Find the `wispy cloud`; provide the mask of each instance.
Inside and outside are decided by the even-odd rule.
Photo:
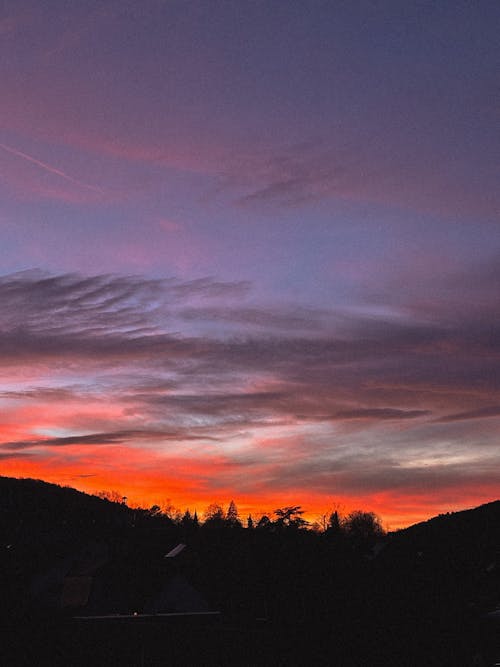
[[[487,406],[476,409],[442,416],[438,421],[443,423],[457,421],[477,419],[482,419],[492,417],[500,417],[500,408],[499,404],[494,406]]]
[[[381,144],[376,136],[361,136],[350,129],[344,137],[337,133],[289,145],[271,144],[233,151],[232,155],[225,155],[219,172],[222,190],[238,192],[235,202],[243,206],[302,206],[308,202],[326,199],[335,199],[351,202],[367,202],[423,212],[430,212],[450,216],[463,215],[465,211],[477,215],[498,217],[499,201],[497,193],[489,191],[485,194],[471,181],[457,183],[449,173],[449,169],[429,164],[426,155],[401,139],[393,146]]]
[[[144,441],[150,442],[159,440],[163,442],[174,440],[178,442],[190,440],[214,440],[216,439],[202,434],[189,434],[185,430],[157,431],[150,429],[141,431],[121,431],[110,433],[95,433],[63,437],[13,441],[2,443],[2,448],[9,450],[20,450],[38,448],[69,447],[76,446],[113,445]]]
[[[8,456],[4,465],[17,465],[13,454],[31,453],[30,461],[40,464],[60,456],[86,474],[90,452],[95,464],[120,449],[126,466],[126,451],[135,458],[141,451],[145,467],[154,459],[206,489],[276,490],[313,488],[326,495],[328,489],[343,494],[394,494],[439,486],[451,490],[463,484],[491,489],[500,467],[496,435],[500,401],[499,366],[500,336],[494,327],[496,302],[490,301],[490,318],[477,319],[473,304],[464,303],[460,320],[444,312],[441,320],[410,311],[398,318],[342,316],[327,311],[281,305],[274,320],[269,304],[241,303],[252,294],[247,283],[226,283],[208,277],[190,281],[145,279],[138,276],[51,275],[33,271],[0,278],[0,367],[3,377],[2,407],[3,435],[0,451]],[[215,465],[203,473],[192,463],[195,458]],[[213,319],[214,330],[196,329],[205,316]],[[24,380],[14,370],[30,368],[30,376]],[[467,428],[474,419],[481,428]]]
[[[9,153],[25,160],[52,174],[53,174],[79,187],[101,194],[103,194],[103,190],[97,186],[89,184],[79,179],[75,178],[63,171],[36,158],[26,153],[0,142],[0,148]]]
[[[180,316],[187,321],[203,321],[222,322],[239,326],[243,325],[268,331],[273,330],[291,331],[295,334],[300,331],[318,331],[318,327],[326,330],[328,325],[332,326],[332,313],[325,310],[292,306],[276,305],[272,307],[257,307],[253,306],[243,307],[211,307],[205,306],[185,308],[180,312]]]

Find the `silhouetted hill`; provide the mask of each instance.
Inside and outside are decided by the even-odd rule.
[[[385,548],[375,561],[374,578],[376,582],[371,591],[371,602],[373,613],[381,618],[384,625],[398,628],[403,643],[411,653],[425,656],[432,653],[439,658],[435,664],[487,664],[492,664],[498,632],[493,628],[486,633],[485,614],[500,604],[500,502],[496,501],[473,509],[438,516],[389,535]],[[483,662],[473,663],[473,656],[481,653],[491,656]]]
[[[406,540],[419,541],[445,540],[462,541],[464,537],[480,539],[485,536],[493,534],[500,527],[500,499],[471,509],[442,514],[393,533]]]
[[[56,525],[72,525],[76,520],[83,524],[98,523],[109,521],[111,517],[119,517],[131,511],[128,507],[87,494],[70,487],[63,487],[36,479],[0,477],[0,509],[3,521],[20,524],[20,523]]]
[[[0,608],[0,618],[23,615],[31,610],[32,604],[30,593],[36,576],[48,571],[73,553],[87,540],[108,533],[111,525],[116,526],[128,515],[129,509],[68,488],[37,480],[0,477],[0,580],[2,584],[3,603]]]
[[[390,536],[390,547],[385,555],[386,559],[398,564],[397,569],[401,577],[412,580],[418,577],[427,579],[428,585],[433,584],[442,596],[445,589],[448,595],[460,595],[465,602],[486,608],[500,602],[499,576],[500,572],[500,501],[495,501],[476,508],[440,515],[397,532]]]
[[[64,557],[66,553],[91,535],[96,536],[109,532],[110,526],[116,527],[125,522],[131,511],[127,507],[85,494],[74,489],[51,484],[38,480],[0,477],[0,503],[1,555],[2,561],[6,551],[11,561],[21,562],[27,574],[42,568],[56,557]]]

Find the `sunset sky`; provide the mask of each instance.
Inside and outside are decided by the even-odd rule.
[[[195,0],[4,1],[0,20],[0,474],[39,478],[89,491],[115,490],[142,505],[167,502],[202,513],[208,503],[235,500],[243,515],[301,503],[311,519],[334,508],[375,510],[390,529],[500,496],[500,76],[500,3],[496,0],[391,1]]]

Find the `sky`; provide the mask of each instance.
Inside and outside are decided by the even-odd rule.
[[[0,20],[0,474],[34,477],[88,491],[116,490],[138,505],[169,503],[201,513],[208,503],[235,500],[242,514],[271,512],[278,507],[301,504],[311,520],[334,509],[375,511],[389,529],[500,497],[500,190],[498,182],[500,155],[500,4],[496,1],[253,1],[101,0],[97,2],[4,0]]]

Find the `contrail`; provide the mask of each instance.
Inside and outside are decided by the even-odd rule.
[[[103,194],[103,192],[100,188],[96,187],[74,178],[60,170],[45,163],[25,153],[0,142],[0,148],[12,154],[22,158],[38,166],[43,169],[60,177],[78,186]]]

